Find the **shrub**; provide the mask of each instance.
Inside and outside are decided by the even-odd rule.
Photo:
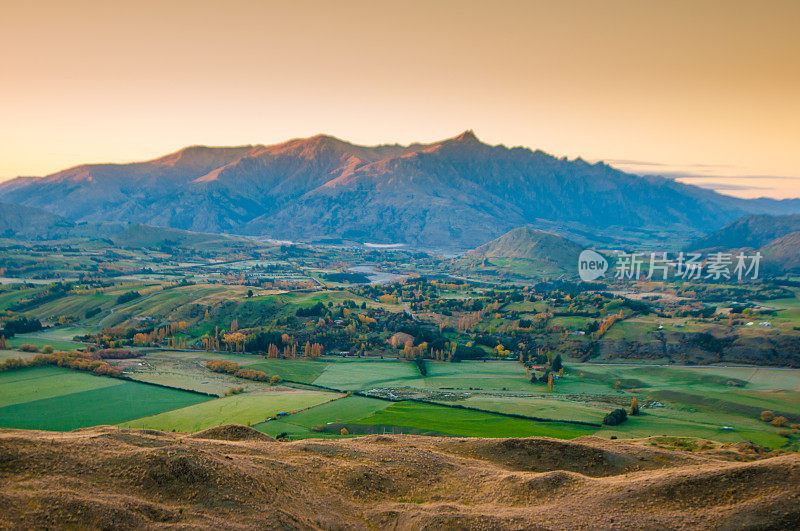
[[[54,352],[54,348],[53,347],[49,345],[44,345],[46,346],[42,347],[41,352],[45,354],[51,354]]]
[[[19,345],[18,350],[24,352],[29,352],[33,353],[35,352],[39,352],[39,348],[37,346],[30,344],[24,343],[26,344]]]
[[[281,382],[282,381],[281,377],[277,375],[273,375],[270,379],[269,381],[271,385],[275,385]]]
[[[628,415],[624,409],[619,408],[612,411],[605,416],[603,420],[603,424],[611,426],[616,426],[627,420]]]
[[[764,410],[760,415],[761,420],[767,422],[771,422],[775,417],[775,416],[774,412],[768,410]]]
[[[241,368],[237,363],[221,360],[211,359],[206,362],[206,367],[213,372],[232,374],[234,374]]]
[[[241,368],[234,373],[234,376],[240,378],[256,381],[268,381],[269,378],[267,374],[262,371],[255,370],[246,368]]]
[[[342,428],[341,428],[340,432],[342,436],[345,436],[349,434],[349,431],[344,427]]]
[[[772,419],[771,424],[778,427],[782,427],[786,425],[787,421],[786,417],[782,416],[777,416]]]

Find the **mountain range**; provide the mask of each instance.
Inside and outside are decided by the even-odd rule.
[[[667,230],[682,234],[712,231],[739,217],[753,213],[800,213],[800,200],[738,199],[662,177],[629,175],[602,162],[591,164],[581,159],[558,158],[538,150],[482,143],[470,130],[453,138],[429,144],[358,146],[324,134],[269,146],[210,147],[192,146],[151,161],[123,164],[84,164],[40,178],[23,177],[0,183],[0,201],[39,208],[74,221],[124,221],[210,233],[227,233],[306,241],[334,238],[373,243],[404,243],[422,247],[461,249],[476,247],[521,225],[567,224],[589,233],[610,228]]]
[[[767,265],[780,271],[800,271],[800,215],[773,216],[769,215],[750,215],[739,219],[708,235],[695,241],[688,246],[688,250],[703,251],[707,253],[718,251],[732,251],[743,249],[760,250]]]

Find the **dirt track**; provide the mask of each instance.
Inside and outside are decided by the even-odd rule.
[[[90,527],[94,528],[171,526],[354,529],[434,529],[759,528],[800,528],[800,454],[766,456],[747,446],[713,447],[701,452],[682,452],[652,447],[650,441],[622,442],[590,437],[567,441],[542,438],[520,439],[479,439],[408,436],[375,436],[341,440],[274,441],[245,427],[222,427],[189,436],[150,431],[100,427],[66,433],[0,430],[0,527]]]

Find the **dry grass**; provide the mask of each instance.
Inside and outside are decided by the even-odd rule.
[[[692,452],[662,449],[649,440],[626,442],[587,437],[569,441],[542,438],[520,439],[481,439],[408,436],[375,436],[337,440],[308,440],[285,443],[251,437],[249,427],[216,428],[214,433],[190,436],[151,431],[98,427],[66,433],[0,430],[0,527],[115,527],[194,526],[206,528],[345,528],[520,529],[524,528],[589,529],[616,527],[659,528],[796,528],[800,523],[800,457],[796,454],[761,454],[748,448],[705,446]]]

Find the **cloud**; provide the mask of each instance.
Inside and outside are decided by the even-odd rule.
[[[734,184],[730,183],[712,182],[708,182],[706,183],[694,183],[694,186],[706,189],[709,189],[717,191],[726,190],[730,191],[739,190],[772,190],[772,188],[768,187]]]
[[[745,179],[746,180],[800,180],[800,177],[796,177],[781,175],[731,175],[709,174],[705,174],[686,172],[675,171],[673,172],[659,172],[658,175],[674,179],[710,179],[733,180]]]

